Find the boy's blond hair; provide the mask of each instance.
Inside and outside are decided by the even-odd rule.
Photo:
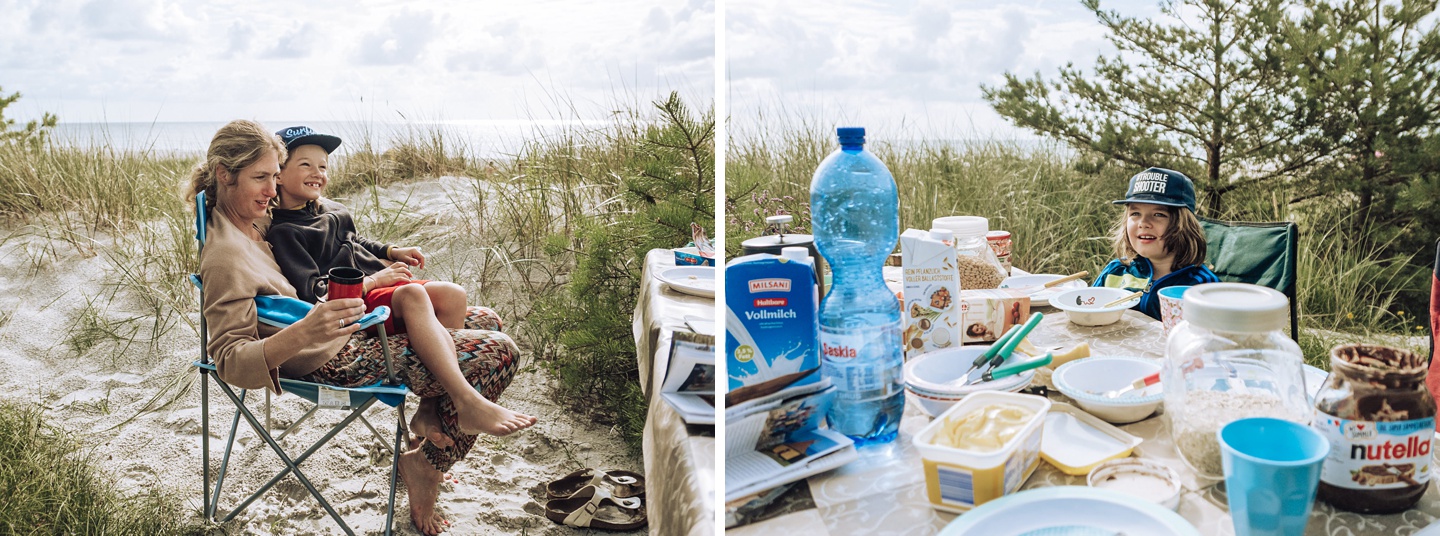
[[[1158,205],[1164,207],[1170,216],[1170,223],[1163,237],[1166,251],[1173,254],[1172,271],[1188,266],[1205,263],[1207,248],[1204,232],[1197,217],[1189,208]],[[1122,212],[1117,224],[1112,230],[1112,238],[1115,255],[1123,264],[1129,265],[1138,254],[1129,242],[1126,227],[1129,211],[1128,207]]]

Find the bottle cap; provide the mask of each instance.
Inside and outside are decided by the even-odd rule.
[[[865,129],[862,127],[838,127],[837,134],[841,145],[863,145],[865,142]]]
[[[1208,283],[1195,286],[1184,292],[1182,301],[1185,321],[1206,329],[1231,332],[1256,333],[1281,330],[1288,322],[1289,301],[1283,293],[1263,286],[1241,283]]]
[[[948,229],[937,228],[933,228],[929,230],[930,238],[935,240],[946,241],[954,239],[954,232]]]
[[[790,247],[784,247],[782,250],[781,256],[786,259],[803,262],[808,262],[809,256],[809,250],[804,247],[798,247],[792,246]]]
[[[987,218],[972,216],[951,216],[947,217],[935,218],[932,222],[932,228],[947,229],[952,231],[956,237],[975,237],[984,238],[989,229]]]

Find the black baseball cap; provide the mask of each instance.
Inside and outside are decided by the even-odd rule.
[[[288,151],[292,151],[298,146],[311,144],[321,146],[327,153],[331,153],[343,143],[340,138],[332,135],[322,134],[316,132],[308,126],[296,126],[283,129],[274,133],[282,139]]]
[[[1196,194],[1191,179],[1177,171],[1152,167],[1133,176],[1130,180],[1125,199],[1113,201],[1114,204],[1137,203],[1145,203],[1188,208],[1194,213],[1196,206]]]

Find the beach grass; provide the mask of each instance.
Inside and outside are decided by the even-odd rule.
[[[901,228],[927,228],[934,217],[971,214],[989,218],[991,228],[1012,232],[1012,264],[1033,273],[1096,272],[1114,256],[1110,235],[1121,213],[1109,202],[1120,197],[1127,179],[1136,170],[1098,164],[1059,145],[1041,142],[971,141],[912,141],[892,143],[873,137],[867,146],[890,168],[899,188]],[[1283,188],[1263,191],[1238,191],[1226,195],[1226,211],[1215,218],[1242,221],[1296,221],[1300,229],[1297,295],[1301,312],[1301,345],[1308,363],[1328,369],[1330,347],[1340,343],[1360,341],[1381,342],[1428,354],[1424,316],[1429,294],[1429,251],[1400,256],[1383,254],[1384,247],[1356,235],[1354,223],[1333,215],[1347,213],[1340,207],[1312,205],[1289,206],[1282,201],[1290,197]],[[765,233],[764,216],[782,213],[795,215],[794,231],[809,232],[809,183],[816,166],[835,146],[832,127],[818,127],[814,121],[791,121],[791,125],[736,136],[727,155],[727,256],[739,255],[741,241]]]
[[[167,496],[156,486],[145,486],[140,489],[121,489],[113,478],[99,471],[74,434],[48,425],[37,406],[0,401],[0,533],[21,535],[46,534],[169,535],[202,534],[201,527],[185,522],[179,498]]]

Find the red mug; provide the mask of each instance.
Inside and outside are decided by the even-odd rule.
[[[327,299],[361,298],[363,293],[363,283],[364,273],[355,268],[347,267],[336,267],[329,270],[328,277],[328,294]]]

